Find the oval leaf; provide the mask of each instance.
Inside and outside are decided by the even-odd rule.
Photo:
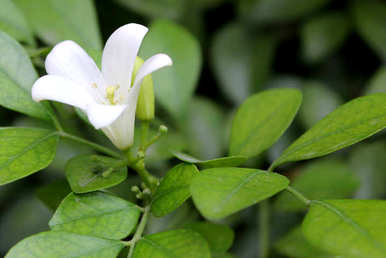
[[[32,100],[31,93],[32,84],[37,80],[37,75],[27,54],[19,43],[4,33],[0,31],[0,105],[15,111],[17,111],[37,118],[49,120],[48,114],[42,104]]]
[[[145,236],[145,237],[138,241],[134,250],[133,258],[141,258],[145,257],[158,258],[209,258],[211,257],[208,245],[204,238],[198,233],[191,230],[182,229],[178,230],[168,231]]]
[[[162,106],[169,112],[176,117],[180,117],[186,112],[187,106],[196,86],[201,68],[201,52],[199,43],[189,32],[182,27],[169,21],[163,20],[158,20],[151,24],[150,29],[141,47],[140,56],[144,58],[148,58],[157,53],[166,53],[173,59],[173,66],[164,69],[152,75],[154,83],[154,88],[156,97]]]
[[[286,162],[309,159],[322,156],[351,145],[371,136],[386,127],[386,94],[382,93],[375,94],[355,99],[341,106],[320,121],[288,147],[277,160],[273,163],[272,167],[276,167],[281,164]]]
[[[61,257],[84,258],[115,258],[124,246],[120,241],[103,239],[64,232],[56,231],[52,231],[48,232],[44,232],[27,238],[21,241],[12,248],[5,257],[8,258],[46,258]]]
[[[152,205],[152,213],[156,216],[163,216],[171,212],[177,208],[185,202],[191,195],[190,190],[190,185],[192,180],[199,172],[196,166],[192,165],[184,164],[180,164],[171,169],[165,176],[162,180],[154,195]]]
[[[302,101],[302,96],[301,92],[295,89],[273,89],[256,94],[248,98],[241,106],[238,110],[233,121],[230,142],[230,155],[236,155],[255,156],[267,149],[281,136],[291,123]]]
[[[286,188],[289,182],[287,178],[278,174],[255,169],[239,168],[229,168],[214,168],[201,171],[199,175],[193,179],[191,186],[191,191],[194,203],[203,215],[208,218],[213,219],[222,218],[256,203],[269,197]]]
[[[135,205],[127,201],[109,194],[100,192],[96,192],[80,195],[70,194],[65,198],[56,211],[49,223],[51,230],[62,231],[99,237],[110,239],[121,239],[130,234],[137,224],[140,214],[139,208]]]
[[[107,157],[98,155],[80,155],[69,160],[65,168],[66,176],[73,191],[77,193],[82,193],[94,191],[111,187],[120,183],[127,178],[127,167],[122,161]]]
[[[198,165],[204,168],[225,167],[236,167],[242,164],[247,161],[248,158],[243,156],[234,156],[224,157],[207,160],[200,160],[188,154],[180,152],[173,152],[173,155],[178,159],[187,163],[197,164]]]
[[[384,216],[386,213],[386,201],[370,200],[330,200],[328,201],[313,201],[310,209],[302,225],[304,235],[311,244],[318,246],[332,253],[341,257],[360,258],[366,257],[379,258],[384,258],[386,253],[386,220]]]
[[[56,132],[44,129],[7,127],[9,128],[0,128],[0,185],[6,184],[27,176],[48,166],[54,158],[59,137]]]

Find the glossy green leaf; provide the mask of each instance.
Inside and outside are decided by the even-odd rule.
[[[163,178],[161,182],[154,195],[152,205],[152,213],[156,216],[164,216],[169,213],[173,211],[184,203],[191,195],[190,190],[190,185],[192,180],[199,172],[195,165],[187,164],[180,164],[171,169]]]
[[[191,191],[194,202],[196,206],[205,217],[212,219],[216,219],[225,217],[240,210],[272,196],[287,187],[289,182],[287,178],[278,174],[255,169],[224,167],[226,168],[215,168],[203,170],[200,174],[193,179],[191,186]]]
[[[82,46],[86,48],[101,49],[101,37],[97,23],[97,19],[93,1],[89,0],[84,0],[80,1],[76,0],[69,0],[65,1],[57,0],[37,0],[33,1],[27,0],[14,0],[15,4],[22,10],[32,28],[39,37],[47,44],[55,44],[61,41],[68,40],[73,40]]]
[[[256,1],[242,0],[240,3],[240,14],[243,18],[251,21],[257,23],[265,24],[278,23],[288,22],[299,18],[317,10],[327,4],[331,0],[290,0],[292,1],[284,0],[260,0]]]
[[[322,250],[310,244],[305,238],[302,231],[301,227],[297,227],[292,230],[278,241],[275,245],[275,249],[281,254],[294,258],[332,258],[335,257]]]
[[[96,192],[79,195],[71,193],[65,198],[56,211],[49,223],[52,230],[57,231],[64,231],[78,234],[87,235],[110,239],[121,239],[126,237],[132,232],[136,225],[140,215],[140,211],[137,206],[127,201],[109,194],[100,192]]]
[[[212,45],[211,51],[212,63],[215,74],[223,92],[231,101],[238,105],[265,82],[269,75],[273,59],[276,42],[273,38],[262,33],[255,35],[251,35],[242,24],[231,24],[224,27],[215,34]]]
[[[334,91],[330,89],[322,83],[314,81],[304,83],[302,90],[303,94],[303,103],[299,111],[299,118],[306,128],[310,128],[327,115],[334,110],[343,103],[342,98]]]
[[[312,200],[314,199],[318,200],[323,199],[339,199],[352,197],[359,186],[359,180],[355,175],[348,165],[340,161],[334,160],[323,160],[321,161],[316,161],[308,165],[300,174],[293,178],[291,185],[300,192]],[[275,204],[276,207],[282,210],[289,211],[298,211],[306,208],[303,203],[299,202],[293,195],[287,192],[283,192],[279,196]]]
[[[0,129],[0,185],[6,184],[27,176],[48,166],[55,156],[56,148],[59,138],[56,132],[44,129],[28,128],[4,127]]]
[[[149,31],[145,38],[140,51],[140,56],[145,59],[157,53],[166,53],[173,59],[173,66],[165,68],[153,74],[152,75],[154,83],[155,96],[162,106],[175,117],[180,117],[186,112],[189,101],[192,96],[197,83],[199,74],[201,69],[201,51],[198,41],[186,30],[182,27],[169,21],[163,20],[159,20],[152,23]]]
[[[248,98],[241,106],[238,110],[233,120],[230,141],[230,155],[256,156],[267,149],[281,136],[291,123],[302,101],[302,96],[301,92],[295,89],[273,89],[256,94]]]
[[[31,93],[32,84],[37,80],[37,75],[27,54],[21,45],[6,34],[0,31],[0,105],[15,111],[21,112],[34,117],[48,120],[49,117],[43,105],[32,100]]]
[[[343,43],[350,31],[350,25],[348,17],[344,13],[334,12],[329,13],[314,17],[303,25],[301,31],[302,49],[303,55],[306,61],[311,63],[320,62],[337,50]]]
[[[120,241],[104,239],[58,231],[52,231],[36,234],[21,241],[12,248],[5,257],[8,258],[46,258],[61,257],[84,258],[115,258],[124,246]]]
[[[316,201],[312,202],[311,207],[302,225],[304,235],[311,244],[319,247],[338,256],[350,258],[361,258],[365,257],[380,258],[384,258],[386,253],[386,221],[384,215],[386,212],[386,201],[370,200],[331,200],[327,201]]]
[[[49,208],[54,211],[56,210],[56,209],[64,198],[71,192],[71,188],[70,187],[65,179],[61,179],[52,182],[37,189],[36,193],[38,198]]]
[[[234,233],[231,228],[224,225],[207,222],[195,222],[197,223],[188,224],[183,227],[190,229],[199,233],[206,239],[212,252],[225,252],[232,246],[234,238]]]
[[[21,11],[16,7],[12,0],[0,0],[0,30],[8,34],[17,40],[26,42],[30,44],[34,42],[32,34]]]
[[[248,158],[243,156],[231,156],[218,158],[207,160],[200,160],[188,154],[180,152],[173,152],[173,155],[178,159],[187,163],[190,163],[198,165],[204,168],[225,167],[236,167],[242,164],[247,161]]]
[[[208,245],[204,238],[198,233],[191,230],[181,229],[179,230],[167,231],[146,236],[136,243],[133,258],[141,258],[145,257],[160,258],[209,258],[211,257]]]
[[[80,155],[69,160],[65,168],[66,176],[73,191],[77,193],[83,193],[108,188],[119,184],[127,178],[127,167],[121,160],[117,160],[112,158],[99,155]]]
[[[382,1],[362,1],[360,0],[355,2],[352,9],[354,18],[356,22],[357,30],[362,37],[376,52],[383,60],[386,60],[386,15],[385,17],[386,9],[386,3]]]
[[[386,93],[386,66],[383,66],[377,70],[375,74],[371,77],[370,81],[367,83],[366,88],[365,94],[371,94],[381,92]]]
[[[278,159],[273,163],[273,168],[285,162],[309,159],[325,155],[353,144],[371,136],[386,127],[386,93],[379,93],[355,99],[341,106],[320,121],[288,147]]]

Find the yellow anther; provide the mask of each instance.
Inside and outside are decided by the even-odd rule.
[[[97,84],[95,83],[93,83],[91,84],[92,88],[97,88]]]
[[[111,103],[109,104],[114,105],[118,102],[115,101],[115,95],[116,91],[119,87],[119,85],[115,85],[113,86],[108,86],[106,90],[106,99]]]

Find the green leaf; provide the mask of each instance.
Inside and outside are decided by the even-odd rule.
[[[190,229],[199,233],[206,239],[212,252],[225,252],[232,246],[234,238],[234,233],[232,229],[224,225],[207,222],[198,222],[186,225],[183,227]]]
[[[161,258],[210,258],[211,257],[208,245],[204,238],[198,233],[191,230],[181,229],[179,230],[167,231],[146,236],[136,243],[133,258],[142,258],[144,257]]]
[[[79,195],[71,193],[65,198],[56,211],[49,223],[52,230],[57,231],[64,231],[78,234],[87,235],[110,239],[121,239],[126,237],[132,232],[136,225],[140,215],[140,211],[137,206],[127,201],[109,194],[100,192],[96,192]]]
[[[61,41],[68,40],[73,40],[85,48],[101,49],[101,38],[97,22],[95,8],[92,0],[84,0],[80,1],[76,0],[69,0],[65,1],[57,0],[37,0],[33,1],[27,0],[14,0],[15,4],[22,10],[27,20],[37,35],[47,44],[55,44]]]
[[[37,192],[37,197],[49,208],[54,211],[56,210],[56,209],[64,198],[71,192],[71,188],[70,187],[65,179],[61,179],[52,182],[37,189],[36,194]]]
[[[21,112],[34,117],[48,120],[49,118],[48,114],[41,103],[38,103],[32,100],[31,93],[32,84],[37,80],[37,75],[27,54],[19,43],[4,33],[0,31],[0,105],[15,111]]]
[[[123,161],[99,155],[80,155],[69,160],[65,168],[66,176],[73,191],[77,193],[84,193],[107,188],[117,185],[127,178],[127,168]]]
[[[194,202],[196,206],[205,217],[212,219],[222,218],[256,203],[272,196],[287,187],[289,183],[287,178],[278,174],[255,169],[239,168],[234,168],[228,167],[226,168],[215,168],[203,170],[200,174],[193,179],[191,186],[191,191]]]
[[[291,185],[300,192],[312,200],[315,199],[338,199],[350,197],[353,195],[359,186],[359,180],[348,166],[343,162],[335,160],[325,160],[314,162],[307,166],[301,174],[293,178]],[[287,192],[283,192],[279,196],[275,204],[276,207],[282,210],[289,211],[298,211],[306,208],[303,203],[299,202],[293,195]]]
[[[50,130],[33,128],[2,127],[4,128],[0,128],[0,185],[6,184],[27,176],[40,170],[48,166],[55,156],[56,148],[59,138],[56,132]]]
[[[21,241],[12,248],[5,257],[8,258],[51,258],[55,257],[88,258],[115,258],[124,246],[120,241],[103,239],[87,236],[57,231],[50,231],[37,234],[27,238]]]
[[[187,164],[179,164],[170,170],[163,178],[161,182],[154,195],[152,205],[152,212],[156,217],[164,216],[169,213],[173,211],[184,203],[191,195],[190,190],[190,185],[192,180],[199,172],[195,165]]]
[[[0,0],[0,30],[8,34],[17,40],[26,42],[32,45],[34,42],[32,34],[27,24],[23,15],[19,9],[15,5],[12,0]]]
[[[302,96],[301,92],[295,89],[273,89],[256,94],[250,97],[241,105],[236,114],[233,121],[230,142],[230,155],[256,156],[267,149],[281,136],[291,123],[302,101]]]
[[[367,84],[365,93],[366,95],[381,92],[386,93],[386,66],[381,66],[371,78],[369,82]]]
[[[329,2],[329,0],[290,0],[292,1],[284,0],[257,0],[259,1],[241,0],[239,6],[240,16],[246,19],[256,23],[268,24],[277,23],[283,23],[293,21],[314,11],[321,8]]]
[[[310,128],[327,115],[334,110],[343,103],[342,98],[334,91],[330,89],[322,83],[314,81],[309,82],[305,83],[302,89],[303,95],[303,102],[302,106],[299,111],[299,118],[306,128]]]
[[[145,59],[157,53],[166,53],[173,59],[173,66],[165,68],[158,72],[152,74],[154,85],[155,94],[157,99],[163,107],[175,117],[179,118],[185,113],[196,86],[201,68],[201,50],[198,41],[186,30],[182,27],[169,21],[163,20],[157,20],[151,24],[150,29],[141,47],[140,56]]]
[[[275,39],[262,33],[252,34],[247,31],[243,25],[239,24],[230,24],[220,29],[215,35],[211,50],[211,55],[214,72],[221,87],[220,88],[228,98],[238,105],[265,82],[269,75],[274,56],[274,51],[277,43]]]
[[[350,25],[348,17],[344,13],[334,12],[329,12],[329,13],[314,17],[303,25],[301,31],[302,49],[303,55],[306,61],[311,63],[320,62],[338,49],[343,43],[350,31]]]
[[[275,167],[286,162],[308,159],[322,156],[351,145],[371,136],[386,127],[386,94],[381,93],[371,95],[355,99],[341,106],[320,121],[288,147],[278,159],[273,163],[272,167]]]
[[[180,152],[173,152],[173,155],[178,159],[187,163],[190,163],[198,165],[204,168],[225,167],[236,167],[246,162],[248,158],[244,156],[231,156],[218,158],[207,160],[200,160],[188,154]]]
[[[386,15],[385,17],[386,9],[386,3],[382,1],[355,1],[352,9],[353,15],[355,19],[358,32],[362,37],[377,54],[384,60],[386,60]]]
[[[289,257],[298,258],[333,258],[333,256],[318,248],[310,244],[305,238],[302,232],[301,227],[297,227],[292,230],[282,238],[275,244],[275,249],[280,253]]]
[[[304,235],[310,243],[336,255],[349,258],[361,258],[365,257],[380,258],[384,258],[386,253],[386,222],[384,215],[386,212],[386,201],[370,200],[330,200],[328,201],[313,201],[310,210],[306,216],[302,226]]]

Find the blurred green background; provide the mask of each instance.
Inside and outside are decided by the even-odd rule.
[[[146,38],[140,54],[145,57],[163,50],[175,60],[175,69],[170,71],[177,80],[168,80],[168,72],[154,74],[158,119],[153,124],[165,123],[169,128],[169,134],[149,150],[147,160],[151,170],[161,175],[177,162],[169,150],[184,151],[202,159],[226,156],[231,119],[236,109],[248,96],[265,89],[277,87],[293,87],[301,89],[304,95],[302,106],[294,123],[273,147],[262,156],[248,161],[247,166],[265,169],[289,143],[338,106],[358,96],[386,91],[386,2],[373,0],[232,0],[67,0],[0,0],[0,29],[21,42],[32,56],[39,73],[44,74],[41,57],[35,57],[41,47],[50,46],[64,39],[73,39],[90,51],[101,49],[108,36],[118,27],[133,22],[146,25],[155,30]],[[295,181],[297,187],[313,198],[385,198],[386,140],[384,132],[368,140],[318,161],[310,161],[287,165],[280,170]],[[63,169],[68,159],[76,154],[92,152],[88,148],[68,142],[62,142],[54,162],[46,170],[0,188],[0,255],[4,255],[11,246],[28,235],[48,229],[47,223],[52,213],[44,204],[52,208],[70,191],[64,179]],[[308,246],[297,231],[283,238],[287,232],[301,221],[303,209],[289,196],[283,194],[273,200],[275,210],[272,216],[272,241],[280,239],[270,257],[329,257]],[[236,240],[231,252],[242,258],[257,257],[257,207],[252,207],[223,221],[236,229]],[[194,207],[190,202],[163,219],[152,219],[147,232],[155,232],[200,218]],[[107,140],[78,119],[74,110],[63,105],[55,104],[68,130],[108,145]],[[50,126],[0,107],[0,126]],[[132,198],[129,187],[138,181],[132,172],[131,180],[111,190],[122,196]]]

